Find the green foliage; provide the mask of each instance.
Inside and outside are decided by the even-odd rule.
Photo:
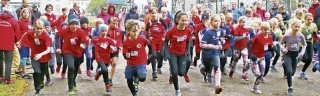
[[[87,9],[87,11],[91,13],[92,12],[98,9],[101,9],[101,7],[106,6],[107,6],[107,2],[110,0],[91,0],[91,1]]]
[[[0,90],[1,88],[0,92],[1,96],[24,96],[26,92],[30,89],[31,85],[30,83],[29,83],[24,79],[23,78],[12,75],[11,78],[13,81],[14,79],[14,84],[9,85],[2,83],[0,83]]]

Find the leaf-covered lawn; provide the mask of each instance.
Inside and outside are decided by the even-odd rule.
[[[5,83],[0,83],[0,92],[1,96],[23,96],[28,90],[31,86],[31,84],[27,82],[28,81],[18,76],[13,75],[12,74],[11,79],[14,80],[14,84],[10,85],[4,84]]]

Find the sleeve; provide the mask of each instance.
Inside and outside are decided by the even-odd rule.
[[[169,26],[165,23],[164,19],[160,18],[160,20],[161,24],[165,27],[166,30],[168,27]]]
[[[172,36],[172,30],[170,30],[166,33],[165,38],[167,40],[171,40]]]
[[[81,30],[79,33],[80,39],[82,44],[83,43],[87,41],[86,39],[85,32]]]
[[[303,35],[304,34],[299,33],[301,34],[301,39],[300,37],[301,41],[302,45],[303,45],[300,53],[303,54],[304,54],[306,49],[307,45],[305,38]]]
[[[225,37],[227,37],[230,41],[232,38],[231,32],[229,28],[226,28],[226,32]]]
[[[127,54],[129,52],[127,48],[127,41],[125,39],[123,46],[123,55]]]
[[[151,26],[150,22],[147,22],[146,25],[146,29],[144,29],[148,32],[147,33],[151,34],[149,30],[150,28],[150,24]]]
[[[189,42],[192,38],[193,30],[188,30],[187,39]]]
[[[92,52],[92,49],[94,44],[95,46],[96,42],[93,38],[90,43],[92,43],[89,45],[93,45],[92,46],[88,46],[88,50]]]
[[[20,31],[20,28],[18,23],[15,19],[14,21],[13,19],[14,27],[15,25],[14,30],[15,34],[14,32],[15,36],[15,42],[18,42],[20,39],[22,35]]]
[[[52,47],[53,44],[51,39],[48,34],[46,34],[44,35],[45,45],[48,47]]]
[[[205,44],[207,44],[208,38],[209,40],[209,34],[210,36],[209,32],[205,32],[203,35],[203,37],[201,39],[200,43]],[[203,31],[204,31],[204,30],[203,29]]]
[[[149,44],[149,40],[145,39],[143,39],[144,41],[144,46],[147,46]]]
[[[66,34],[66,31],[68,28],[64,29],[63,29],[58,32],[57,31],[57,36],[62,37],[63,39],[65,32]]]

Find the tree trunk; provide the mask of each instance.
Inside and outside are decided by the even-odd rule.
[[[287,1],[286,5],[287,3],[286,7],[287,6],[288,13],[291,17],[291,2],[290,1],[292,0],[285,0]]]

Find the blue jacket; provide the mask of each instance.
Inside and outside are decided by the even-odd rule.
[[[220,29],[223,30],[221,31],[226,33],[224,34],[226,39],[229,39],[230,41],[230,47],[234,45],[234,39],[231,34],[230,28],[226,25],[222,26],[220,26]]]
[[[125,23],[128,19],[132,19],[137,20],[139,19],[139,17],[138,13],[132,11],[135,9],[138,9],[138,6],[135,4],[134,3],[131,7],[130,11],[126,14],[125,18],[125,22],[124,20]]]
[[[100,36],[100,33],[98,28],[94,28],[94,31],[93,29],[91,33],[93,34],[91,35],[92,37],[99,36]],[[94,47],[94,45],[90,44],[89,48],[92,47]],[[90,50],[89,49],[89,51],[90,51]]]
[[[233,19],[236,24],[239,18],[240,17],[244,15],[239,9],[232,8],[231,10],[232,10],[233,15]]]
[[[52,49],[54,50],[58,49],[56,48],[58,45],[58,43],[56,39],[55,41],[56,37],[56,33],[55,32],[51,30],[51,27],[50,30],[48,33],[48,34],[52,41]],[[53,51],[54,53],[56,52],[54,51]]]
[[[207,28],[203,30],[202,29],[201,34],[203,34],[203,36],[200,42],[203,44],[208,44],[219,45],[220,39],[220,37],[224,37],[223,31],[221,29],[217,30],[214,30],[210,28]],[[219,56],[220,54],[220,50],[214,49],[202,49],[202,57],[205,58],[213,58],[215,56]]]

